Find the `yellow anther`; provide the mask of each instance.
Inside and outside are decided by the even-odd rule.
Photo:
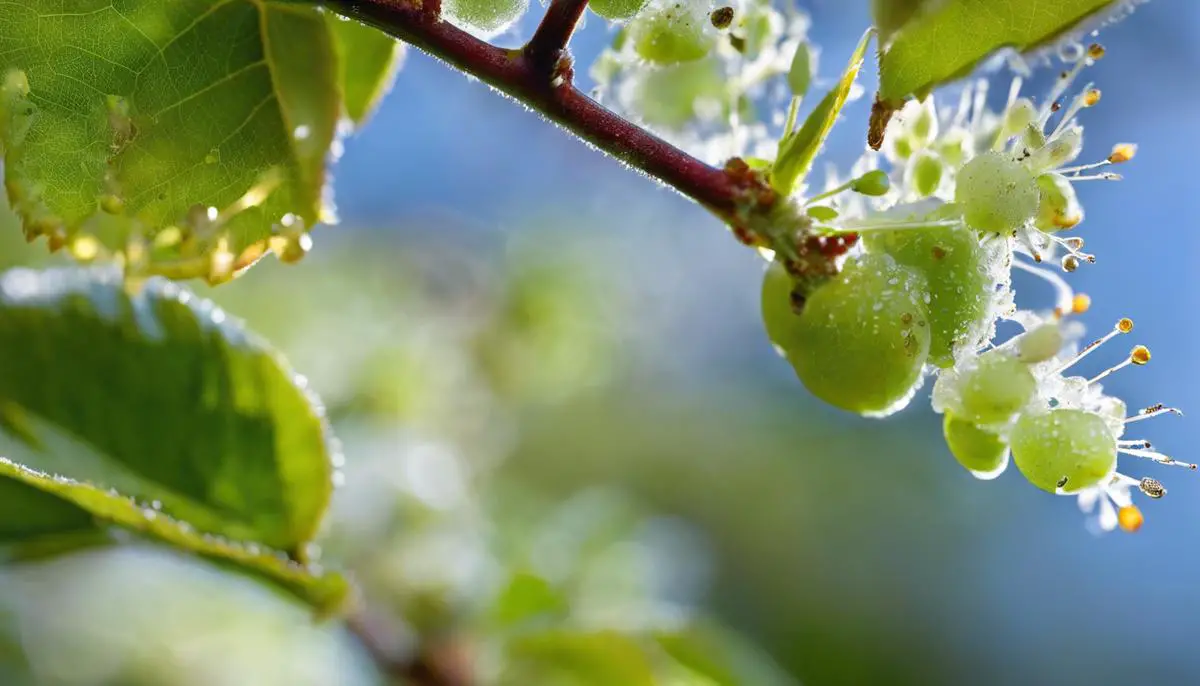
[[[1151,360],[1151,354],[1147,346],[1139,345],[1133,348],[1130,355],[1130,359],[1133,364],[1140,365],[1145,365]]]
[[[1106,50],[1100,43],[1092,43],[1088,48],[1087,54],[1089,58],[1096,60],[1101,59],[1105,54]]]
[[[1074,295],[1072,302],[1072,313],[1077,315],[1087,312],[1091,304],[1091,297],[1084,293],[1079,293]]]
[[[1119,143],[1113,147],[1107,161],[1114,164],[1123,163],[1130,160],[1136,155],[1137,149],[1136,144],[1128,143]]]
[[[1101,100],[1101,90],[1093,88],[1088,90],[1084,95],[1083,101],[1084,107],[1090,107],[1095,105]]]
[[[1144,517],[1138,508],[1133,505],[1127,505],[1120,508],[1118,512],[1118,522],[1121,529],[1131,533],[1138,531],[1144,523]]]
[[[1128,318],[1123,318],[1118,321],[1116,328],[1119,332],[1124,333],[1128,333],[1133,330],[1134,324],[1132,320]]]

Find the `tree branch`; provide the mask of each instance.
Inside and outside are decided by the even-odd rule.
[[[469,686],[469,667],[459,663],[457,654],[438,655],[422,651],[414,655],[404,654],[394,646],[385,624],[366,614],[361,613],[347,619],[346,627],[371,659],[378,671],[391,680],[407,686]]]
[[[568,59],[567,45],[588,3],[588,0],[553,0],[532,37],[524,49],[525,56],[534,68],[552,78],[560,67],[561,60]]]
[[[727,221],[743,220],[748,206],[763,212],[762,184],[746,173],[732,173],[710,166],[599,105],[573,86],[569,62],[564,70],[558,58],[585,5],[585,0],[554,0],[537,33],[524,50],[503,49],[480,40],[440,18],[428,0],[327,0],[326,6],[336,12],[371,25],[439,59],[540,112],[543,116],[599,149],[684,194]],[[549,54],[555,55],[550,79],[541,66]]]

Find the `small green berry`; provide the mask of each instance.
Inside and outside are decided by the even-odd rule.
[[[1036,392],[1037,382],[1028,366],[1015,357],[999,351],[991,351],[980,356],[975,367],[961,377],[959,414],[962,418],[978,424],[995,424],[1007,421],[1027,404]]]
[[[1103,418],[1096,413],[1075,409],[1054,409],[1044,413],[1022,415],[1013,428],[1010,439],[1013,460],[1023,475],[1035,486],[1052,493],[1074,493],[1099,484],[1111,476],[1116,466],[1117,456],[1117,442]]]
[[[814,289],[804,304],[798,326],[777,335],[798,376],[812,394],[837,407],[854,412],[879,416],[896,411],[905,405],[920,381],[930,344],[928,317],[924,304],[926,283],[917,271],[899,265],[887,255],[868,255],[847,262],[843,273]]]
[[[955,201],[963,207],[965,219],[971,227],[981,231],[1006,233],[1023,226],[1032,219],[1038,210],[1039,191],[1035,176],[1024,166],[1005,153],[989,152],[973,158],[962,167],[957,177]]]
[[[1064,342],[1060,326],[1056,323],[1047,323],[1031,330],[1020,336],[1017,340],[1017,356],[1020,361],[1029,364],[1034,364],[1044,362],[1054,358],[1062,349]]]
[[[902,265],[920,270],[928,282],[931,345],[930,362],[942,368],[954,365],[956,351],[974,350],[981,346],[992,322],[997,278],[997,267],[1006,263],[1010,249],[1006,241],[992,241],[986,246],[981,244],[975,231],[959,226],[873,231],[864,234],[867,251],[887,253]]]
[[[713,40],[704,31],[704,16],[695,14],[690,8],[677,4],[643,14],[634,19],[629,28],[635,51],[640,57],[655,64],[666,65],[698,60],[709,54]]]
[[[590,0],[588,7],[598,15],[610,20],[623,20],[632,17],[642,10],[649,0]]]
[[[961,465],[978,478],[990,479],[999,475],[1008,464],[1008,447],[998,435],[981,428],[970,422],[946,413],[943,424],[944,436],[951,453]]]

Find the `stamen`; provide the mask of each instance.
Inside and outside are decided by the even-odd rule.
[[[1160,403],[1146,408],[1140,411],[1135,415],[1124,420],[1124,424],[1128,424],[1148,419],[1165,414],[1174,414],[1179,416],[1183,416],[1182,411],[1176,408],[1171,407],[1167,407]]]
[[[1071,314],[1081,315],[1090,309],[1091,297],[1084,293],[1077,293],[1072,300]]]
[[[1120,448],[1139,449],[1152,450],[1153,447],[1149,440],[1141,439],[1129,439],[1127,440],[1118,440],[1118,447]]]
[[[1013,106],[1017,99],[1021,88],[1023,84],[1023,78],[1019,75],[1015,75],[1011,82],[1006,102],[1005,111],[1009,110]]]
[[[1053,234],[1045,234],[1049,239],[1062,246],[1073,256],[1091,263],[1095,263],[1096,259],[1094,255],[1088,253],[1084,253],[1079,250],[1083,244],[1083,240],[1079,238],[1061,238]]]
[[[1117,449],[1119,453],[1152,460],[1163,465],[1184,467],[1190,470],[1197,470],[1197,464],[1178,461],[1160,452],[1153,450],[1119,447]]]
[[[1066,111],[1061,116],[1059,121],[1049,138],[1057,136],[1063,129],[1078,113],[1083,108],[1090,107],[1099,102],[1100,98],[1100,91],[1096,89],[1089,83],[1080,94],[1075,97]],[[1081,60],[1082,64],[1087,60]]]
[[[1104,56],[1106,51],[1103,45],[1097,43],[1093,43],[1088,46],[1087,53],[1088,58],[1094,61],[1100,59]]]
[[[1073,289],[1062,277],[1052,271],[1027,264],[1020,260],[1013,259],[1012,263],[1013,267],[1034,275],[1046,281],[1055,289],[1057,298],[1056,314],[1061,317],[1065,313],[1073,311],[1075,296]]]
[[[1114,146],[1110,155],[1106,160],[1110,163],[1117,164],[1126,162],[1132,159],[1136,155],[1137,149],[1136,144],[1128,143],[1121,143]]]
[[[1075,357],[1069,360],[1057,370],[1059,374],[1080,361],[1102,345],[1116,336],[1130,332],[1133,328],[1133,321],[1127,318],[1122,318],[1117,324],[1114,329],[1103,336],[1084,347]],[[1101,378],[1114,370],[1110,370],[1096,378]],[[1123,364],[1129,364],[1128,358]],[[1014,265],[1017,264],[1014,260]]]
[[[1133,504],[1122,506],[1118,511],[1118,524],[1122,530],[1131,533],[1138,531],[1142,526],[1144,522],[1144,517],[1138,508]]]
[[[1068,273],[1076,271],[1079,265],[1079,260],[1073,255],[1067,255],[1062,258],[1061,263],[1062,269]]]
[[[1119,174],[1109,172],[1085,176],[1073,175],[1066,177],[1071,181],[1090,181],[1094,180],[1115,181],[1120,181],[1123,177]]]
[[[1122,369],[1131,365],[1143,365],[1149,362],[1150,358],[1150,354],[1149,349],[1144,346],[1138,345],[1133,348],[1129,356],[1122,362],[1100,373],[1088,381],[1090,385]]]
[[[1115,163],[1110,159],[1106,159],[1101,161],[1093,163],[1058,169],[1057,172],[1063,174],[1073,174],[1109,165]]]
[[[961,91],[959,102],[954,116],[952,122],[952,128],[962,128],[967,122],[970,117],[971,112],[973,88],[968,86]]]
[[[976,82],[972,106],[973,106],[973,111],[971,123],[971,130],[977,135],[980,133],[984,124],[984,115],[986,111],[986,103],[989,86],[989,82],[982,79]]]
[[[1016,236],[1020,242],[1026,249],[1034,261],[1038,263],[1042,263],[1042,257],[1041,253],[1033,243],[1031,232],[1027,231],[1017,231]]]
[[[1054,85],[1049,94],[1042,109],[1040,120],[1044,125],[1048,120],[1053,108],[1053,104],[1057,102],[1067,90],[1081,71],[1088,65],[1089,60],[1085,59],[1081,59],[1075,63],[1071,70],[1063,73]]]

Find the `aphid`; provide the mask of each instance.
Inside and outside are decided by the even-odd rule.
[[[732,24],[735,12],[732,6],[724,6],[714,10],[710,16],[710,20],[713,26],[720,30],[726,29]]]

